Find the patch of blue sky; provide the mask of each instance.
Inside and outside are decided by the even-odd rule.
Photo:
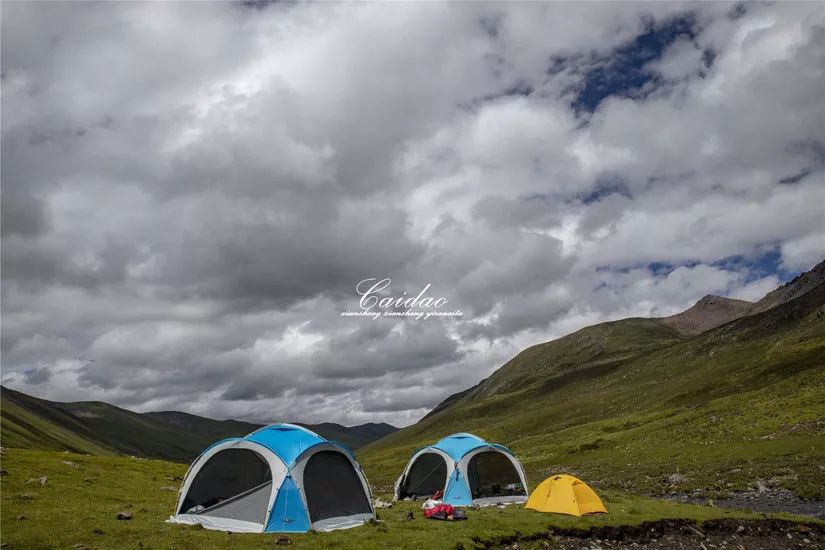
[[[603,58],[597,60],[584,76],[583,82],[573,103],[573,107],[578,111],[594,111],[602,101],[611,96],[636,96],[644,90],[651,90],[659,77],[645,66],[652,62],[661,58],[668,46],[680,38],[694,39],[696,20],[692,14],[685,14],[658,25],[650,23],[644,32]],[[560,71],[564,62],[554,58],[550,71]],[[712,51],[706,54],[706,65],[713,61]]]

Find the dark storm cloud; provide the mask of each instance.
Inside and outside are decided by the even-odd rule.
[[[31,369],[24,372],[24,378],[26,383],[32,385],[38,385],[48,381],[51,375],[50,370],[46,367],[42,367],[35,369]]]
[[[675,312],[711,290],[751,299],[779,282],[771,272],[754,279],[747,266],[772,249],[784,274],[800,270],[823,253],[821,146],[825,9],[816,4],[754,5],[731,20],[727,4],[505,4],[487,3],[250,5],[227,3],[2,3],[2,339],[4,384],[55,399],[100,399],[144,410],[173,409],[255,420],[412,422],[445,397],[474,384],[522,348],[604,319]],[[359,306],[355,284],[369,277],[391,277],[393,294],[429,288],[465,314],[461,319],[379,320],[340,317]],[[592,114],[571,107],[581,91],[593,92],[600,74],[611,85],[589,96]],[[648,80],[622,79],[613,58]],[[718,262],[734,256],[746,258],[734,268]],[[654,40],[655,48],[635,51],[632,44]],[[656,261],[671,266],[667,271],[645,267]],[[690,19],[689,34],[672,25]]]
[[[559,222],[565,206],[551,198],[540,196],[531,196],[512,198],[491,195],[483,198],[476,203],[473,210],[473,214],[490,225],[494,229],[524,226],[542,228],[551,227]]]
[[[314,366],[320,374],[330,377],[350,377],[355,376],[369,378],[395,371],[406,370],[421,371],[430,367],[459,360],[461,356],[457,349],[457,342],[445,334],[442,324],[437,321],[424,321],[416,324],[410,323],[392,326],[387,323],[380,327],[360,325],[355,331],[330,339],[329,345],[330,353],[319,354],[313,357]]]
[[[2,212],[0,212],[3,236],[35,237],[47,230],[47,221],[42,202],[35,197],[25,193],[4,191],[2,195]]]

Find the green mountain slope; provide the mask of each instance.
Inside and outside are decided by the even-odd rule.
[[[59,423],[37,414],[25,407],[18,404],[17,400],[9,399],[4,388],[0,402],[0,424],[2,445],[6,447],[16,447],[38,449],[63,449],[78,453],[102,455],[115,454],[112,450],[100,445],[91,439],[79,434],[73,430],[83,431],[81,426],[64,427]],[[72,420],[67,418],[68,423]]]
[[[66,450],[97,455],[122,454],[187,462],[197,456],[205,447],[220,439],[243,436],[261,427],[257,424],[233,420],[216,420],[178,411],[137,413],[102,402],[59,403],[37,398],[3,387],[0,396],[0,438],[2,446],[46,450]],[[355,449],[396,431],[395,427],[385,424],[367,424],[351,427],[330,423],[315,425],[304,424],[326,438],[339,441]]]
[[[681,338],[678,332],[654,319],[632,318],[613,322],[608,322],[585,328],[559,339],[527,348],[494,373],[471,394],[465,397],[465,401],[481,397],[500,397],[514,392],[519,394],[529,387],[532,393],[542,394],[578,381],[598,378],[616,369],[626,362],[656,349],[679,342]]]
[[[204,448],[216,439],[241,435],[249,432],[248,426],[243,426],[205,419],[194,429],[181,427],[155,418],[100,402],[59,403],[37,398],[3,387],[0,420],[3,446],[54,450],[73,450],[95,454],[121,454],[161,458],[178,461],[190,461]]]
[[[476,387],[451,398],[438,412],[363,449],[362,460],[370,469],[373,483],[388,484],[397,476],[412,451],[449,433],[467,431],[510,446],[521,458],[533,483],[556,471],[574,471],[601,486],[657,493],[701,490],[710,494],[746,489],[758,480],[789,488],[803,496],[823,498],[825,490],[825,390],[825,281],[815,273],[815,277],[804,277],[807,293],[786,292],[795,298],[767,310],[732,321],[690,338],[654,319],[629,319],[585,328],[566,337],[526,349]]]

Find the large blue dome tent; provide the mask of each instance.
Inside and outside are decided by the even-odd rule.
[[[504,446],[486,441],[470,433],[458,433],[446,437],[430,446],[419,449],[414,453],[395,485],[395,500],[425,498],[440,490],[444,493],[443,502],[455,506],[506,504],[526,502],[528,491],[523,467],[515,455]]]
[[[183,480],[175,515],[168,518],[170,523],[197,524],[209,529],[237,532],[288,532],[327,531],[358,526],[375,517],[369,485],[362,469],[349,449],[300,426],[288,424],[276,424],[264,427],[244,437],[223,440],[207,448],[192,464]]]

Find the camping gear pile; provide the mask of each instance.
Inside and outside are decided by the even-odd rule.
[[[322,532],[355,527],[376,519],[375,507],[367,480],[353,453],[344,445],[328,440],[305,428],[290,424],[277,424],[264,427],[242,438],[225,439],[210,446],[193,462],[183,480],[175,514],[166,521],[232,532],[255,532],[302,533],[312,530]],[[508,448],[467,433],[457,433],[414,452],[395,485],[394,501],[426,499],[422,507],[424,516],[431,519],[454,520],[468,519],[461,506],[500,506],[526,502],[525,507],[536,511],[576,515],[608,512],[601,500],[583,481],[568,475],[556,475],[544,480],[529,496],[523,466]],[[391,504],[377,501],[385,508]]]
[[[430,519],[445,520],[451,521],[456,520],[466,520],[466,514],[462,509],[454,508],[452,505],[443,503],[443,492],[439,490],[423,503],[422,508],[425,517]]]

